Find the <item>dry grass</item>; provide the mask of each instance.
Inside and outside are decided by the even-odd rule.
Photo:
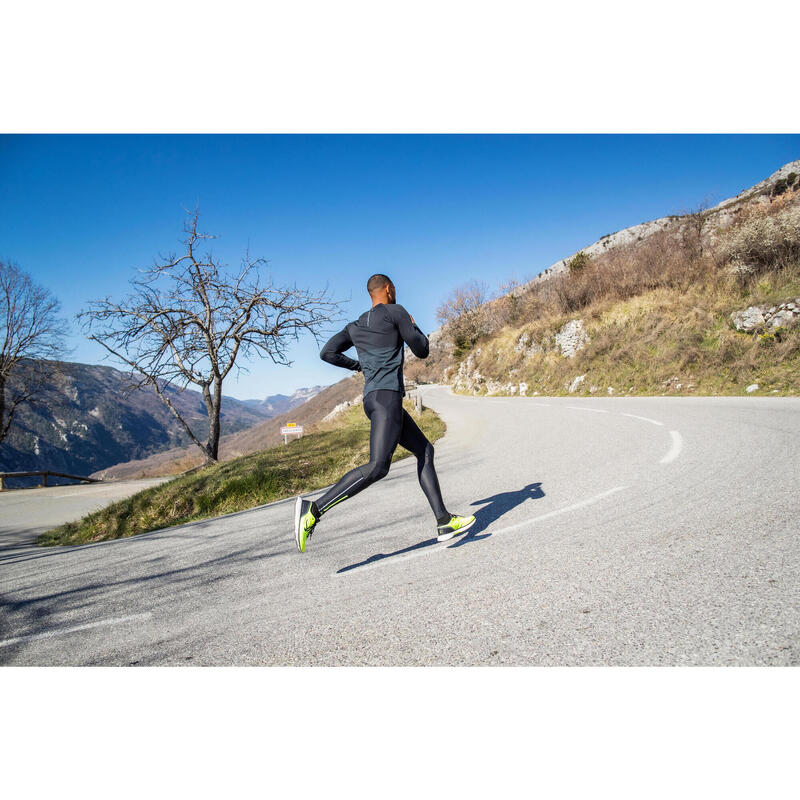
[[[666,393],[739,394],[751,383],[758,382],[763,391],[800,392],[800,328],[787,331],[781,340],[769,341],[735,331],[729,321],[730,312],[747,304],[770,303],[800,296],[800,269],[795,265],[762,279],[743,300],[738,289],[722,282],[699,284],[683,289],[661,287],[624,301],[603,300],[590,305],[581,315],[591,342],[572,359],[563,358],[553,347],[554,333],[571,317],[559,313],[517,329],[507,329],[472,353],[475,367],[483,376],[505,383],[513,369],[513,382],[527,382],[529,394],[566,394],[568,385],[578,375],[588,375],[578,393],[590,394],[592,385],[603,395],[611,385],[617,394],[662,394]],[[523,331],[542,348],[542,352],[516,352],[514,347]]]

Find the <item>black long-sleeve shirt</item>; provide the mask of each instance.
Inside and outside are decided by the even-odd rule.
[[[403,378],[404,344],[408,345],[414,355],[420,358],[427,358],[429,351],[428,339],[411,320],[410,316],[403,306],[396,304],[377,304],[363,314],[330,339],[322,349],[320,356],[326,362],[351,370],[361,370],[365,377],[364,395],[378,389],[391,389],[405,394]],[[347,350],[355,345],[359,359],[355,360],[342,354]]]

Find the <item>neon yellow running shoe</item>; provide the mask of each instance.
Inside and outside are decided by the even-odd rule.
[[[463,533],[474,524],[476,520],[474,516],[457,516],[453,515],[448,523],[437,526],[437,541],[441,542],[446,541],[454,537]]]
[[[320,515],[316,505],[313,501],[303,500],[299,495],[296,499],[295,510],[295,537],[297,546],[300,552],[305,552],[308,538],[310,538],[317,523],[321,515]]]

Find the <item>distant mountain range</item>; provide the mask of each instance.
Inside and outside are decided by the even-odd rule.
[[[263,400],[249,399],[241,402],[252,408],[257,409],[263,412],[269,417],[277,416],[293,409],[320,393],[326,386],[316,386],[312,387],[298,389],[291,395],[278,394],[267,397]]]
[[[52,470],[87,476],[106,467],[134,459],[142,459],[156,453],[189,444],[189,437],[151,388],[125,394],[126,374],[112,367],[66,362],[52,362],[55,372],[54,378],[38,396],[35,405],[20,406],[8,436],[0,445],[0,471]],[[227,396],[223,398],[221,421],[223,435],[235,433],[251,427],[280,413],[276,408],[294,407],[319,391],[321,387],[300,389],[291,396],[277,395],[262,401],[243,402]],[[190,390],[168,389],[168,396],[201,441],[207,437],[207,417],[201,393]],[[32,362],[22,362],[21,369],[30,368]]]

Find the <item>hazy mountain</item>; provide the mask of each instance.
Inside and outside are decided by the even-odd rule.
[[[293,409],[302,404],[316,395],[326,388],[325,386],[313,386],[315,387],[302,388],[298,389],[291,395],[278,394],[269,396],[262,400],[250,399],[241,401],[252,408],[259,409],[269,418],[277,416]]]
[[[21,471],[43,469],[86,475],[121,461],[145,458],[151,454],[190,443],[189,437],[151,388],[125,394],[126,374],[112,367],[66,362],[55,362],[56,375],[38,396],[35,405],[20,407],[8,436],[0,445],[0,471]],[[248,428],[273,416],[257,406],[252,406],[230,397],[224,397],[221,415],[222,434],[230,434]],[[201,394],[197,391],[169,389],[167,395],[202,442],[207,436],[207,418]],[[21,369],[30,369],[31,363],[22,362]]]

